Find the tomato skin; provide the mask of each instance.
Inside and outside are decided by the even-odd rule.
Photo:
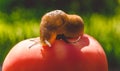
[[[5,59],[3,65],[2,71],[108,71],[108,66],[106,56],[104,52],[104,51],[101,46],[95,39],[90,36],[86,34],[84,34],[82,38],[81,38],[79,42],[75,43],[70,43],[72,44],[67,43],[62,40],[56,40],[54,44],[50,47],[43,48],[41,45],[42,44],[36,44],[29,48],[34,42],[29,39],[22,41],[13,47],[8,54]],[[37,38],[32,38],[35,39]]]

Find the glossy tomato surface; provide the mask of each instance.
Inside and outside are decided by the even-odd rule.
[[[82,38],[81,38],[79,42],[73,43],[67,43],[62,40],[56,40],[52,47],[42,47],[40,43],[35,43],[38,42],[39,42],[39,38],[35,38],[29,39],[22,41],[13,47],[8,54],[5,59],[3,65],[2,71],[108,71],[108,66],[106,56],[102,47],[101,46],[95,39],[88,35],[84,34]]]

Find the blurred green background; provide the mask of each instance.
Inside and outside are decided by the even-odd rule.
[[[92,36],[98,40],[103,47],[106,53],[110,70],[112,71],[112,67],[114,69],[119,69],[120,67],[120,0],[0,0],[0,64],[2,64],[4,59],[6,55],[13,46],[17,43],[25,39],[39,36],[39,25],[41,18],[45,13],[56,9],[60,9],[70,14],[76,14],[80,15],[83,19],[85,23],[85,33],[86,33]]]

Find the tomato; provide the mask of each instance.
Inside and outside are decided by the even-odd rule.
[[[52,47],[46,47],[46,48],[40,45],[42,44],[38,43],[34,43],[37,41],[39,42],[39,38],[35,38],[24,40],[19,43],[12,48],[6,57],[4,61],[2,71],[108,71],[108,68],[107,59],[104,51],[100,44],[93,38],[90,36],[86,34],[84,34],[83,37],[81,37],[80,41],[75,43],[67,43],[62,40],[56,40]]]

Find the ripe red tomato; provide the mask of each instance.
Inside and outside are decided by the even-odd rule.
[[[54,44],[50,47],[43,48],[40,43],[33,45],[35,42],[30,40],[34,40],[38,41],[39,38],[35,38],[22,41],[12,48],[6,57],[4,61],[2,71],[108,71],[108,66],[106,56],[104,52],[104,51],[101,46],[95,39],[90,36],[85,34],[80,40],[79,42],[75,43],[67,43],[62,40],[56,40]],[[31,46],[32,45],[34,46]]]

